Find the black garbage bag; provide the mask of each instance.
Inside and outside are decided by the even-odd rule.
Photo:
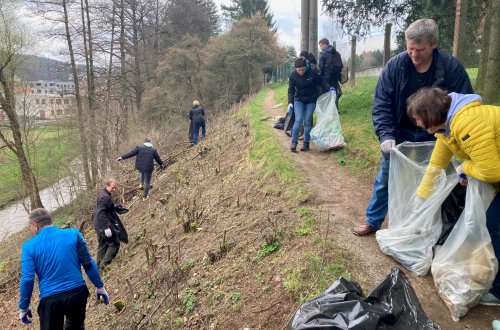
[[[456,223],[460,217],[465,206],[466,187],[457,184],[452,191],[445,200],[442,205],[441,209],[442,229],[441,234],[436,244],[437,245],[443,245]]]
[[[303,304],[297,311],[287,326],[287,330],[316,329],[346,329],[367,330],[372,329],[411,330],[436,330],[441,328],[430,320],[423,311],[414,291],[405,275],[399,268],[395,267],[388,276],[371,291],[367,297],[363,297],[359,284],[340,277],[329,289],[322,294]]]
[[[286,117],[279,117],[279,118],[276,122],[273,127],[277,129],[279,129],[283,130],[284,128]]]
[[[285,132],[288,136],[291,136],[292,134],[292,130],[294,123],[295,120],[294,111],[290,111],[292,112],[288,112],[285,118],[284,128],[283,128]],[[304,133],[304,126],[302,122],[301,124],[299,133],[299,137],[301,137]]]

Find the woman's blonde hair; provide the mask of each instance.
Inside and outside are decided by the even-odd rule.
[[[199,101],[198,100],[194,100],[193,102],[193,106],[197,106],[200,105]]]

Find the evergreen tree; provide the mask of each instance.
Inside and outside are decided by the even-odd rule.
[[[228,6],[224,5],[221,6],[224,16],[231,22],[235,22],[240,20],[243,18],[251,18],[252,16],[259,15],[266,23],[269,29],[276,33],[277,28],[274,19],[273,15],[270,10],[268,0],[232,0],[232,4]]]

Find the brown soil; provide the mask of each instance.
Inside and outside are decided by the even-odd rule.
[[[371,191],[371,180],[357,176],[313,148],[307,153],[291,154],[290,158],[305,177],[309,191],[298,197],[286,189],[276,173],[265,173],[260,162],[248,160],[252,139],[249,121],[235,108],[208,124],[207,139],[191,149],[185,143],[172,148],[171,141],[156,139],[160,154],[168,155],[168,169],[155,175],[149,200],[142,203],[137,187],[138,175],[133,168],[133,161],[121,163],[117,175],[120,185],[117,201],[131,209],[122,219],[129,232],[130,243],[122,246],[118,255],[103,276],[112,303],[123,302],[123,309],[95,303],[95,290],[91,284],[86,323],[86,329],[280,329],[284,327],[300,304],[299,292],[285,288],[285,281],[296,269],[308,273],[307,252],[317,252],[325,260],[340,255],[347,259],[347,271],[368,291],[387,275],[396,263],[381,253],[373,236],[362,238],[351,235],[351,227],[361,222]],[[458,323],[453,322],[446,307],[437,294],[430,276],[419,278],[406,272],[428,316],[444,329],[489,329],[495,311],[498,319],[498,309],[477,306]],[[0,272],[0,329],[15,329],[23,327],[17,318],[19,270],[19,243],[28,234],[24,232],[0,245],[0,256],[10,256],[11,263]],[[301,220],[295,212],[298,204],[317,211],[319,215],[329,212],[332,225],[320,219],[317,232],[307,236],[297,235],[295,231]],[[97,244],[91,223],[92,213],[75,216],[75,226],[80,227],[94,256]],[[266,257],[257,257],[262,247],[278,229],[282,232],[279,249]],[[282,114],[281,108],[273,108],[275,102],[271,91],[265,99],[264,109],[271,115]],[[331,251],[313,251],[317,240],[326,237],[335,244]],[[287,151],[290,141],[283,131],[273,130]],[[36,310],[38,293],[34,292],[31,307]],[[38,328],[38,318],[35,314],[31,328]]]
[[[437,292],[431,275],[420,277],[416,276],[392,259],[381,252],[374,235],[366,237],[359,237],[352,234],[351,230],[354,226],[363,223],[365,211],[372,193],[373,180],[355,175],[346,168],[338,164],[326,153],[317,151],[311,142],[311,150],[307,152],[290,153],[297,167],[307,176],[310,185],[315,194],[314,198],[311,203],[324,210],[329,210],[336,220],[333,236],[338,247],[346,252],[342,254],[349,259],[348,270],[360,281],[366,277],[366,289],[372,288],[388,274],[392,267],[399,266],[405,273],[409,279],[428,317],[444,329],[491,329],[491,320],[500,318],[500,308],[477,306],[458,322],[453,322],[449,311]],[[267,96],[265,106],[273,116],[283,115],[283,108],[273,108],[275,102],[271,93]],[[283,147],[288,149],[290,145],[290,138],[281,131],[276,130]],[[384,221],[383,229],[387,225]]]

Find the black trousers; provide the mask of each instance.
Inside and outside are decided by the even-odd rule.
[[[37,311],[40,318],[40,330],[46,330],[72,329],[77,330],[84,329],[85,314],[87,301],[89,294],[88,288],[84,285],[77,288],[50,296],[42,299],[39,304]]]
[[[101,271],[106,265],[110,264],[117,254],[119,250],[120,246],[120,242],[118,238],[115,233],[111,238],[106,238],[104,234],[98,234],[98,240],[99,244],[97,250],[97,266]]]

